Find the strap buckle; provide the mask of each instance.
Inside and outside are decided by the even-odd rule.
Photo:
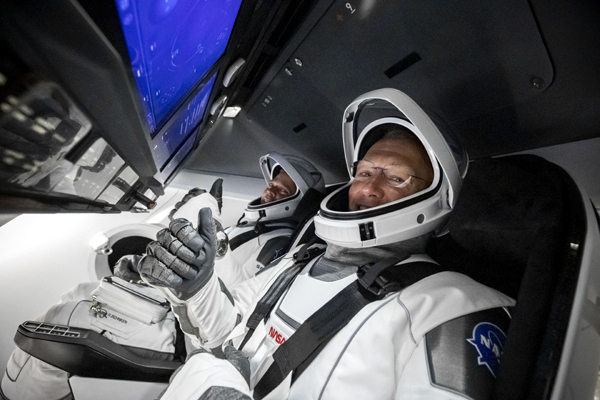
[[[293,254],[293,258],[296,263],[312,259],[316,255],[321,252],[322,252],[322,250],[318,248],[310,248],[312,249],[307,249],[303,252],[299,251]]]
[[[383,297],[387,294],[391,292],[397,291],[401,289],[401,285],[397,282],[386,278],[380,275],[378,275],[373,278],[369,278],[370,274],[367,273],[371,268],[374,264],[367,264],[362,266],[361,266],[357,272],[358,280],[361,286],[371,293],[378,297]]]
[[[320,247],[311,247],[317,240],[311,240],[304,244],[297,252],[293,254],[292,258],[293,258],[295,263],[298,263],[304,261],[310,260],[314,258],[325,251],[325,249]]]

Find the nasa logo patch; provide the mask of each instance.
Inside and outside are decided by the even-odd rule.
[[[475,347],[479,353],[478,362],[479,365],[485,365],[495,378],[500,364],[500,358],[503,352],[503,348],[506,337],[506,335],[500,328],[493,324],[488,322],[481,322],[475,326],[472,332],[472,338],[466,340]]]

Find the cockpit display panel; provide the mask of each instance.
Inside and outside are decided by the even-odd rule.
[[[153,139],[151,146],[153,156],[159,169],[163,170],[167,164],[180,149],[185,141],[192,136],[195,138],[192,134],[196,132],[198,127],[204,116],[207,106],[216,78],[216,73],[206,82],[199,86],[197,93],[179,108],[174,116],[162,130],[161,128],[161,133]]]
[[[152,136],[156,135],[206,73],[223,54],[227,46],[242,0],[116,0],[118,11],[130,58],[132,71],[134,75],[146,122]]]

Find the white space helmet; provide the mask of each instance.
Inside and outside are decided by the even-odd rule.
[[[296,208],[308,190],[313,188],[322,193],[325,193],[325,186],[323,176],[311,163],[304,159],[293,155],[281,155],[277,153],[270,153],[260,158],[259,162],[262,173],[267,185],[283,169],[290,177],[296,185],[296,192],[292,195],[283,199],[267,203],[261,204],[260,197],[250,202],[245,209],[245,215],[248,220],[255,221],[259,219],[264,222],[265,221],[284,218],[292,216]]]
[[[468,158],[448,128],[440,130],[441,124],[436,125],[424,111],[407,95],[395,89],[380,89],[360,95],[344,111],[343,132],[344,151],[348,171],[351,178],[350,182],[333,192],[322,201],[319,212],[315,218],[315,229],[318,236],[327,242],[350,248],[371,247],[409,240],[431,232],[438,234],[444,228],[457,199],[468,164]],[[396,124],[410,130],[422,143],[427,152],[433,168],[434,175],[432,184],[424,190],[398,200],[372,208],[354,211],[348,211],[348,192],[353,179],[353,166],[380,137],[376,137],[377,127],[384,124]]]

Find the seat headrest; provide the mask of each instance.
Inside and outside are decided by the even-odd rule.
[[[533,249],[560,247],[558,243],[540,243],[540,241],[556,241],[563,229],[564,209],[562,178],[558,167],[540,157],[531,155],[521,155],[473,161],[464,180],[461,193],[448,225],[449,233],[432,241],[428,252],[439,262],[451,269],[464,273],[485,284],[516,298],[521,278]]]

